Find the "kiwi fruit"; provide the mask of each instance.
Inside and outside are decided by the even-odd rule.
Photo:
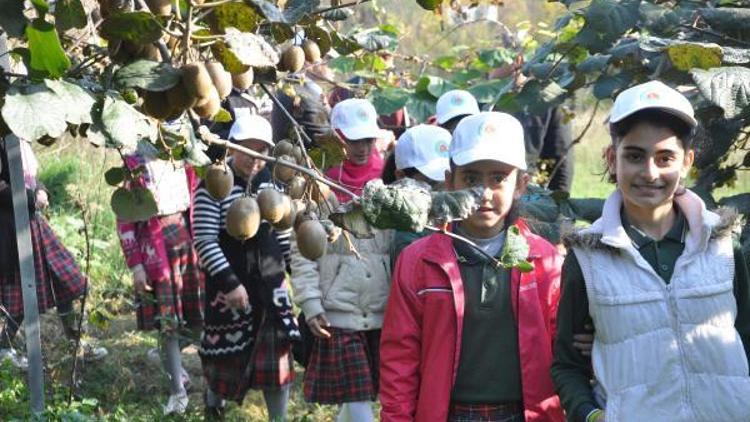
[[[209,96],[204,100],[197,103],[192,109],[202,118],[208,119],[214,116],[218,113],[221,108],[221,101],[218,92],[213,87],[209,92]]]
[[[311,191],[311,197],[315,202],[320,203],[328,199],[330,192],[331,194],[330,187],[326,184],[316,180]]]
[[[286,208],[285,213],[281,220],[273,224],[273,227],[277,230],[287,230],[292,228],[297,213],[296,208],[294,201],[289,201],[289,207]]]
[[[234,176],[232,170],[222,162],[209,166],[205,176],[206,188],[209,194],[215,199],[220,201],[226,198],[230,193],[234,184]]]
[[[306,62],[314,63],[318,62],[321,58],[321,52],[319,46],[313,41],[308,39],[303,42],[302,47],[304,54]]]
[[[282,54],[280,64],[281,62],[281,70],[284,70],[293,73],[300,71],[304,67],[305,59],[305,55],[304,51],[301,47],[297,46],[291,46],[285,50]]]
[[[157,119],[162,120],[173,114],[173,110],[170,106],[165,92],[148,91],[144,91],[142,109],[147,114]]]
[[[161,55],[158,47],[151,43],[142,45],[136,57],[139,58],[157,62],[161,60]]]
[[[184,110],[191,108],[195,105],[195,98],[190,95],[187,91],[181,79],[176,85],[166,91],[166,93],[169,104],[173,109]]]
[[[239,240],[244,241],[256,235],[260,225],[260,212],[258,204],[255,199],[248,197],[241,197],[234,200],[227,211],[226,220],[226,230],[229,235]]]
[[[289,156],[293,156],[294,146],[289,140],[282,140],[277,142],[274,148],[273,153],[274,157],[279,157],[283,155]]]
[[[273,173],[274,178],[284,183],[288,183],[296,174],[296,170],[287,166],[276,163],[274,166]],[[290,163],[295,163],[294,159],[290,156],[286,155],[282,155],[277,159]]]
[[[316,260],[325,254],[327,243],[327,233],[321,223],[316,220],[309,220],[301,223],[296,230],[296,239],[299,251],[306,258],[310,260]]]
[[[294,176],[288,184],[288,192],[289,196],[293,199],[299,199],[303,197],[305,191],[306,185],[306,181],[304,177],[300,176]]]
[[[232,81],[232,85],[238,90],[243,91],[249,88],[253,85],[254,79],[254,72],[252,66],[246,71],[239,74],[232,74],[231,77]]]
[[[276,190],[271,188],[267,188],[260,191],[258,195],[257,200],[260,210],[261,217],[265,220],[273,224],[278,223],[288,211],[291,205],[290,198]]]
[[[205,66],[218,93],[220,99],[223,99],[230,95],[232,88],[232,77],[230,73],[226,71],[220,63],[216,62],[208,62]]]
[[[199,104],[212,96],[213,91],[218,99],[218,93],[215,93],[216,89],[214,87],[211,77],[203,63],[199,62],[195,62],[186,65],[182,67],[182,81],[185,88],[190,96],[196,99]]]
[[[155,15],[160,16],[169,16],[172,12],[172,0],[146,0],[146,3],[151,12]]]

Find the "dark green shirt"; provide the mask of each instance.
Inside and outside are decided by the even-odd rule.
[[[458,258],[460,271],[463,284],[465,301],[461,348],[456,379],[452,393],[452,400],[456,402],[482,404],[493,404],[518,401],[522,401],[520,363],[516,322],[512,311],[510,281],[510,272],[502,267],[498,269],[486,261],[485,257],[471,247],[455,240],[454,245]]]
[[[593,376],[590,357],[584,356],[573,346],[573,335],[587,332],[585,325],[593,325],[589,312],[589,305],[585,282],[580,266],[573,251],[569,251],[562,268],[562,294],[559,305],[554,360],[552,368],[552,376],[569,420],[584,422],[587,415],[598,406],[593,397],[591,382]],[[684,249],[684,242],[688,226],[683,214],[678,214],[674,225],[661,241],[655,241],[628,223],[623,214],[622,219],[626,232],[641,255],[665,282],[669,284],[674,268],[674,264]],[[750,352],[750,275],[743,255],[738,245],[734,248],[735,271],[734,290],[738,311],[735,326],[741,337],[746,353]]]

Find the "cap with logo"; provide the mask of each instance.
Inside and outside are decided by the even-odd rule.
[[[481,113],[463,118],[455,129],[449,151],[450,158],[457,166],[463,166],[477,161],[490,160],[501,162],[523,170],[527,169],[525,157],[524,131],[520,122],[509,114],[498,112],[481,112]]]
[[[247,111],[239,109],[235,115],[235,120],[229,132],[229,140],[234,142],[252,139],[260,140],[274,147],[271,124],[264,118],[258,115],[251,114]]]
[[[440,96],[436,105],[436,118],[438,124],[443,124],[455,117],[463,115],[473,115],[480,112],[477,101],[473,95],[467,91],[463,90],[451,90]]]
[[[437,126],[423,124],[407,129],[399,138],[395,148],[395,161],[397,169],[415,168],[433,181],[442,182],[445,178],[445,173],[449,168],[449,146],[451,142],[451,134],[446,130]]]
[[[372,138],[377,138],[381,135],[381,131],[377,123],[377,114],[373,105],[368,101],[364,99],[347,99],[336,104],[331,111],[331,128],[348,140],[360,140]]]
[[[691,127],[697,126],[697,122],[694,116],[694,111],[692,106],[687,98],[679,92],[659,81],[650,81],[627,89],[620,93],[616,98],[608,119],[610,124],[619,122],[639,111],[646,109],[657,109],[672,114],[685,122]]]

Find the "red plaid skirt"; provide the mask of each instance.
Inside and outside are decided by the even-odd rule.
[[[375,400],[378,392],[379,344],[381,330],[359,331],[346,330],[337,328],[328,328],[332,336],[326,339],[315,337],[309,363],[304,376],[304,397],[307,402],[326,404],[341,404],[346,402]]]
[[[85,293],[87,286],[87,280],[81,272],[72,254],[60,241],[44,217],[38,215],[30,220],[30,228],[37,288],[37,299],[40,312],[44,312],[60,303],[70,302],[80,297]],[[17,264],[11,269],[5,268],[0,270],[0,297],[3,305],[11,316],[16,317],[22,316],[24,312],[22,290],[20,275]],[[17,255],[11,258],[17,261]],[[10,253],[15,251],[6,251]]]
[[[501,404],[477,404],[451,403],[448,421],[451,422],[524,422],[524,409],[521,403],[512,402]]]
[[[141,296],[136,293],[136,307],[138,328],[142,330],[163,329],[180,327],[197,328],[202,327],[204,303],[203,297],[204,291],[203,275],[199,269],[197,255],[193,247],[190,235],[183,217],[176,221],[171,216],[163,219],[162,231],[168,259],[171,270],[170,277],[157,280],[149,280],[154,291]]]

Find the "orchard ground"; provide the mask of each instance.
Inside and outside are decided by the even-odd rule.
[[[161,408],[168,396],[166,376],[158,363],[147,358],[149,350],[158,347],[156,335],[136,331],[133,309],[131,279],[123,260],[115,231],[113,214],[109,207],[109,198],[112,189],[104,182],[103,173],[119,160],[114,151],[92,148],[82,140],[64,140],[50,147],[35,146],[41,165],[41,179],[51,192],[51,206],[46,212],[51,223],[64,242],[77,256],[82,267],[90,274],[92,289],[86,305],[91,333],[111,352],[105,360],[84,365],[79,369],[77,397],[71,406],[67,406],[67,392],[73,360],[70,355],[71,348],[63,338],[58,320],[53,310],[42,318],[48,414],[50,420],[118,420],[137,421],[182,420],[193,421],[202,420],[202,394],[203,386],[199,359],[194,345],[184,350],[185,365],[192,378],[189,413],[181,417],[163,417]],[[602,122],[607,112],[600,112],[581,143],[575,147],[576,174],[572,193],[574,197],[606,197],[614,186],[602,180],[603,167],[601,155],[609,140]],[[0,370],[0,414],[3,420],[28,420],[28,399],[24,374],[5,367]],[[298,377],[292,391],[289,409],[289,421],[327,421],[335,419],[336,407],[305,404],[302,395],[302,370],[298,368]],[[260,392],[252,391],[241,406],[230,404],[227,420],[263,421],[267,417]],[[748,191],[750,187],[750,175],[741,171],[734,186],[715,190],[717,197]],[[572,134],[577,137],[588,120],[588,113],[578,112]],[[86,234],[89,238],[90,252],[86,261]],[[741,156],[729,160],[741,160]]]

